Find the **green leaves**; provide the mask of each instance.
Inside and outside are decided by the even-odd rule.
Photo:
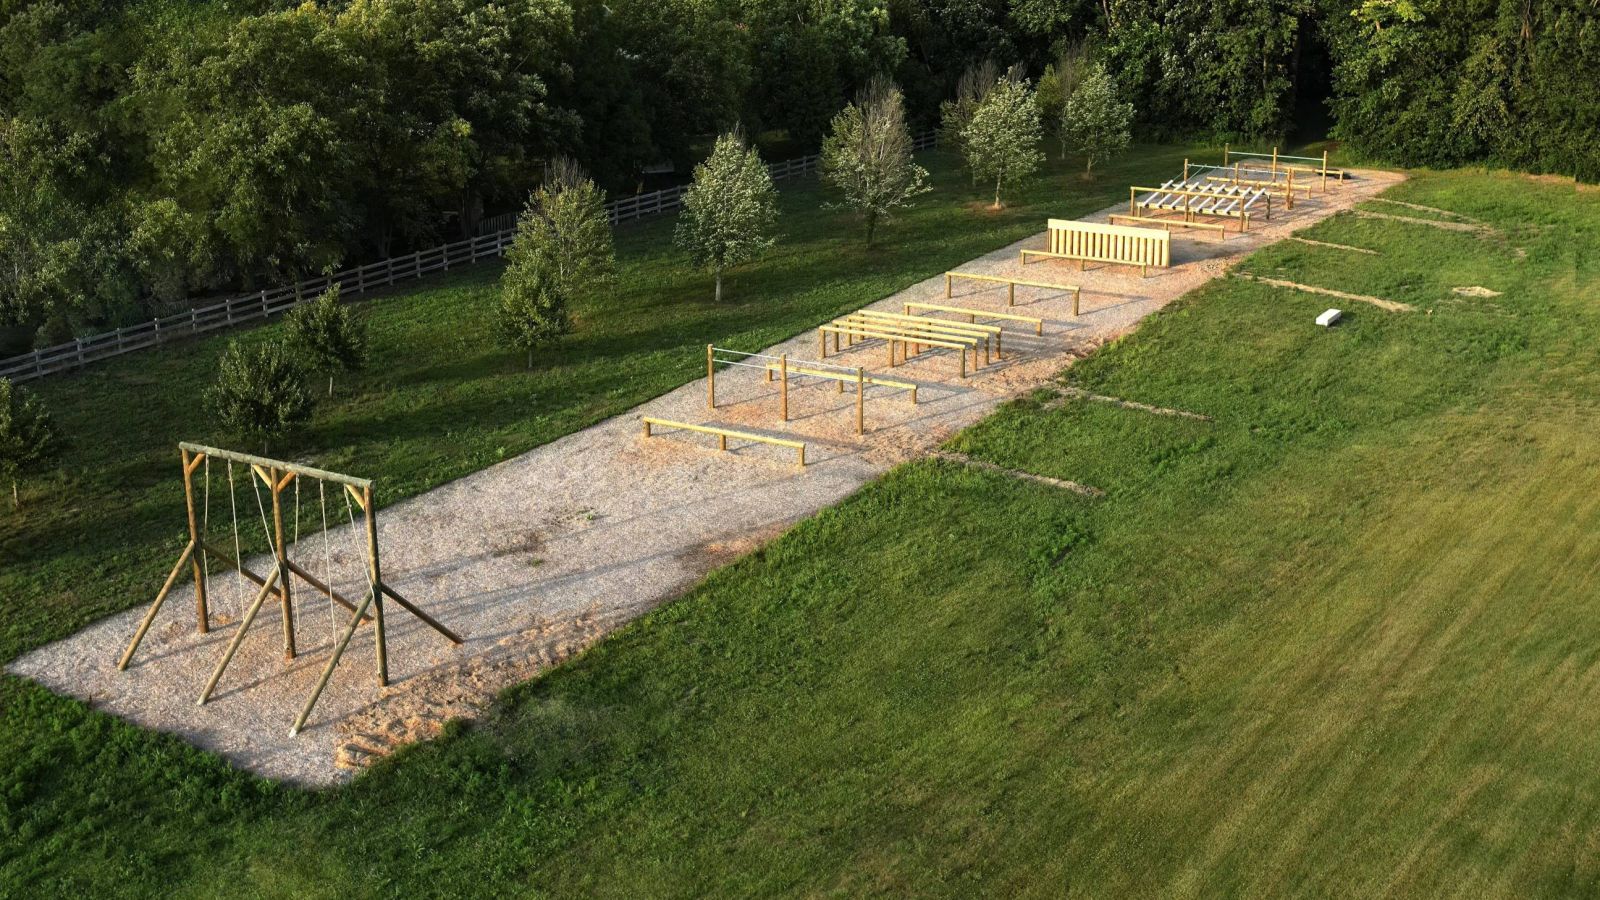
[[[1040,147],[1042,129],[1039,113],[1030,84],[1019,78],[1008,76],[998,80],[979,105],[962,133],[962,151],[969,167],[977,178],[991,180],[995,186],[994,208],[1001,208],[1003,188],[1017,186],[1032,177],[1045,159]]]
[[[831,133],[822,146],[820,167],[822,180],[844,195],[843,205],[856,211],[865,222],[867,246],[871,246],[877,224],[888,220],[895,210],[909,206],[912,198],[930,190],[927,171],[912,160],[912,137],[905,121],[903,94],[891,81],[874,81],[858,100],[834,117]]]
[[[718,138],[710,158],[694,169],[694,181],[684,197],[684,207],[676,231],[677,244],[689,253],[694,263],[716,274],[716,300],[721,301],[723,270],[757,258],[776,241],[771,233],[777,217],[776,194],[770,175],[755,149],[746,147],[742,136],[733,131]]]
[[[16,482],[22,474],[39,470],[54,461],[62,447],[62,440],[43,402],[34,393],[14,385],[9,378],[0,378],[0,474],[12,481],[14,506],[19,503]]]
[[[1130,128],[1134,112],[1133,105],[1118,100],[1115,86],[1103,65],[1095,65],[1066,102],[1062,116],[1063,141],[1067,146],[1084,154],[1087,161],[1086,170],[1092,171],[1095,162],[1104,160],[1126,149],[1131,142]]]
[[[535,255],[542,256],[553,268],[563,294],[570,297],[583,293],[610,279],[615,273],[615,250],[604,195],[573,159],[560,157],[551,162],[546,180],[532,195],[518,223],[518,231],[508,255],[513,267]]]
[[[534,248],[527,248],[513,258],[503,276],[499,316],[500,331],[506,343],[527,353],[527,367],[532,370],[536,350],[550,345],[571,331],[565,280],[550,256]]]
[[[349,307],[341,304],[339,285],[333,285],[314,302],[292,309],[285,323],[289,345],[300,355],[308,359],[308,369],[329,374],[329,396],[333,389],[332,374],[339,371],[352,372],[362,369],[367,361],[368,339],[366,323]]]
[[[207,403],[224,426],[242,438],[266,448],[269,443],[292,433],[309,422],[316,401],[307,381],[306,371],[286,341],[276,340],[252,347],[233,341],[220,359],[217,383],[207,392]]]

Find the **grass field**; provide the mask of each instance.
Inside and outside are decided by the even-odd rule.
[[[1595,307],[1600,195],[1518,176],[1440,172],[1416,176],[1389,196],[1464,212],[1496,227],[1486,236],[1339,216],[1308,236],[1382,250],[1380,258],[1288,243],[1254,254],[1243,270],[1411,303],[1414,314],[1355,308],[1336,330],[1309,324],[1326,300],[1231,278],[1205,286],[1065,374],[1072,387],[1208,414],[1211,423],[1172,418],[1040,392],[954,439],[953,447],[982,460],[1104,487],[1101,500],[937,461],[904,466],[548,676],[509,692],[487,719],[399,755],[347,788],[313,795],[236,774],[212,758],[8,679],[0,722],[0,888],[18,893],[313,896],[542,893],[630,896],[778,893],[1100,896],[1347,895],[1569,896],[1600,891],[1600,703],[1600,541],[1600,310]],[[6,597],[7,626],[54,630],[54,617],[25,620]],[[1460,298],[1450,288],[1475,284],[1503,292],[1496,298]]]

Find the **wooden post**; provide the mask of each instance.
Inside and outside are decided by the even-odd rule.
[[[645,438],[651,437],[651,424],[647,419],[643,421],[643,433]]]
[[[1136,192],[1134,186],[1130,186],[1129,216],[1137,216],[1136,205]]]
[[[1322,162],[1321,183],[1322,191],[1326,194],[1327,188],[1328,162],[1328,151],[1325,149],[1322,156]]]
[[[345,630],[323,670],[318,682],[299,715],[291,727],[290,736],[296,736],[304,725],[321,694],[325,688],[355,631],[365,615],[367,609],[379,592],[375,591],[369,594],[352,616]]]
[[[1226,142],[1224,146],[1224,151],[1223,166],[1226,167],[1229,162],[1229,146]]]
[[[191,542],[183,551],[153,603],[137,630],[135,635],[118,664],[118,671],[125,671],[133,655],[153,622],[155,617],[180,575],[185,565],[195,555],[196,545]]]
[[[716,409],[715,390],[714,346],[708,343],[706,351],[707,379],[707,409]]]
[[[819,328],[818,334],[819,336],[819,359],[825,359],[827,354],[827,333]],[[837,335],[836,342],[837,344]]]
[[[197,706],[205,704],[234,656],[246,633],[267,597],[273,592],[274,584],[278,577],[280,570],[276,568],[268,575],[238,626],[234,636],[197,701]]]
[[[1008,307],[1015,306],[1015,291],[1016,285],[1014,281],[1012,282],[1008,282]]]
[[[864,368],[858,367],[856,372],[857,376],[856,423],[858,435],[864,434],[864,389],[865,383]],[[840,384],[842,389],[842,380]]]
[[[947,272],[946,277],[946,298],[949,299],[953,297],[953,275]]]
[[[1275,145],[1272,152],[1272,158],[1271,169],[1273,178],[1275,179],[1276,172],[1278,161],[1278,147]]]
[[[1185,158],[1183,162],[1183,181],[1186,185],[1189,180],[1190,159]]]
[[[787,359],[787,354],[780,355],[780,364],[781,420],[785,422],[789,421],[789,385]]]
[[[196,601],[197,633],[204,634],[209,632],[207,586],[199,554],[193,551],[201,545],[194,502],[192,478],[195,467],[204,459],[204,455],[196,455],[192,461],[187,450],[180,449],[183,472],[185,497],[193,567],[193,574],[196,586]]]
[[[286,572],[287,547],[284,542],[284,533],[279,472],[276,468],[268,469],[271,494],[276,556],[275,564],[282,614],[284,656],[286,660],[293,660],[296,656],[291,588]]]
[[[1073,299],[1073,316],[1079,316],[1081,292],[1081,287],[1074,290]],[[1036,325],[1036,333],[1042,337],[1042,322]]]
[[[378,680],[380,686],[388,686],[386,646],[383,612],[382,585],[374,492],[369,484],[363,491],[363,503],[365,514],[367,540],[369,551],[369,562],[375,637],[375,645]]]
[[[1286,170],[1287,198],[1287,209],[1293,210],[1294,200],[1293,169]]]

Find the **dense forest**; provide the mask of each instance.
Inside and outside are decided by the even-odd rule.
[[[1063,53],[1103,61],[1146,138],[1200,135],[1244,139],[1328,133],[1362,156],[1398,164],[1445,166],[1478,161],[1593,180],[1600,177],[1600,2],[1584,0],[878,0],[0,0],[0,319],[10,348],[62,340],[85,328],[136,319],[206,292],[256,285],[473,232],[484,214],[516,209],[556,154],[575,156],[613,195],[640,190],[646,169],[686,171],[718,131],[739,123],[772,155],[811,152],[840,106],[874,75],[889,74],[904,87],[911,120],[928,128],[966,70],[986,60],[1040,77]]]

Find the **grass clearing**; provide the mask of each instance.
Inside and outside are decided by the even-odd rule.
[[[65,891],[306,896],[530,892],[619,896],[802,893],[1106,895],[1417,894],[1564,896],[1600,891],[1600,788],[1590,762],[1600,750],[1600,621],[1592,613],[1600,582],[1600,453],[1592,432],[1600,401],[1600,310],[1593,305],[1600,199],[1527,179],[1467,172],[1425,174],[1395,195],[1480,217],[1525,241],[1512,247],[1405,225],[1335,218],[1306,236],[1383,249],[1381,263],[1311,246],[1273,247],[1249,260],[1294,280],[1414,302],[1433,314],[1355,310],[1333,330],[1312,325],[1320,299],[1230,278],[1207,284],[1062,376],[1074,388],[1214,416],[1202,423],[1101,404],[1021,401],[954,439],[953,448],[996,464],[1106,487],[1100,501],[937,460],[905,465],[546,677],[511,690],[487,719],[390,759],[350,787],[311,796],[250,779],[173,740],[143,733],[11,680],[3,709],[0,883],[26,892]],[[1501,298],[1444,303],[1436,291],[1494,273]]]

